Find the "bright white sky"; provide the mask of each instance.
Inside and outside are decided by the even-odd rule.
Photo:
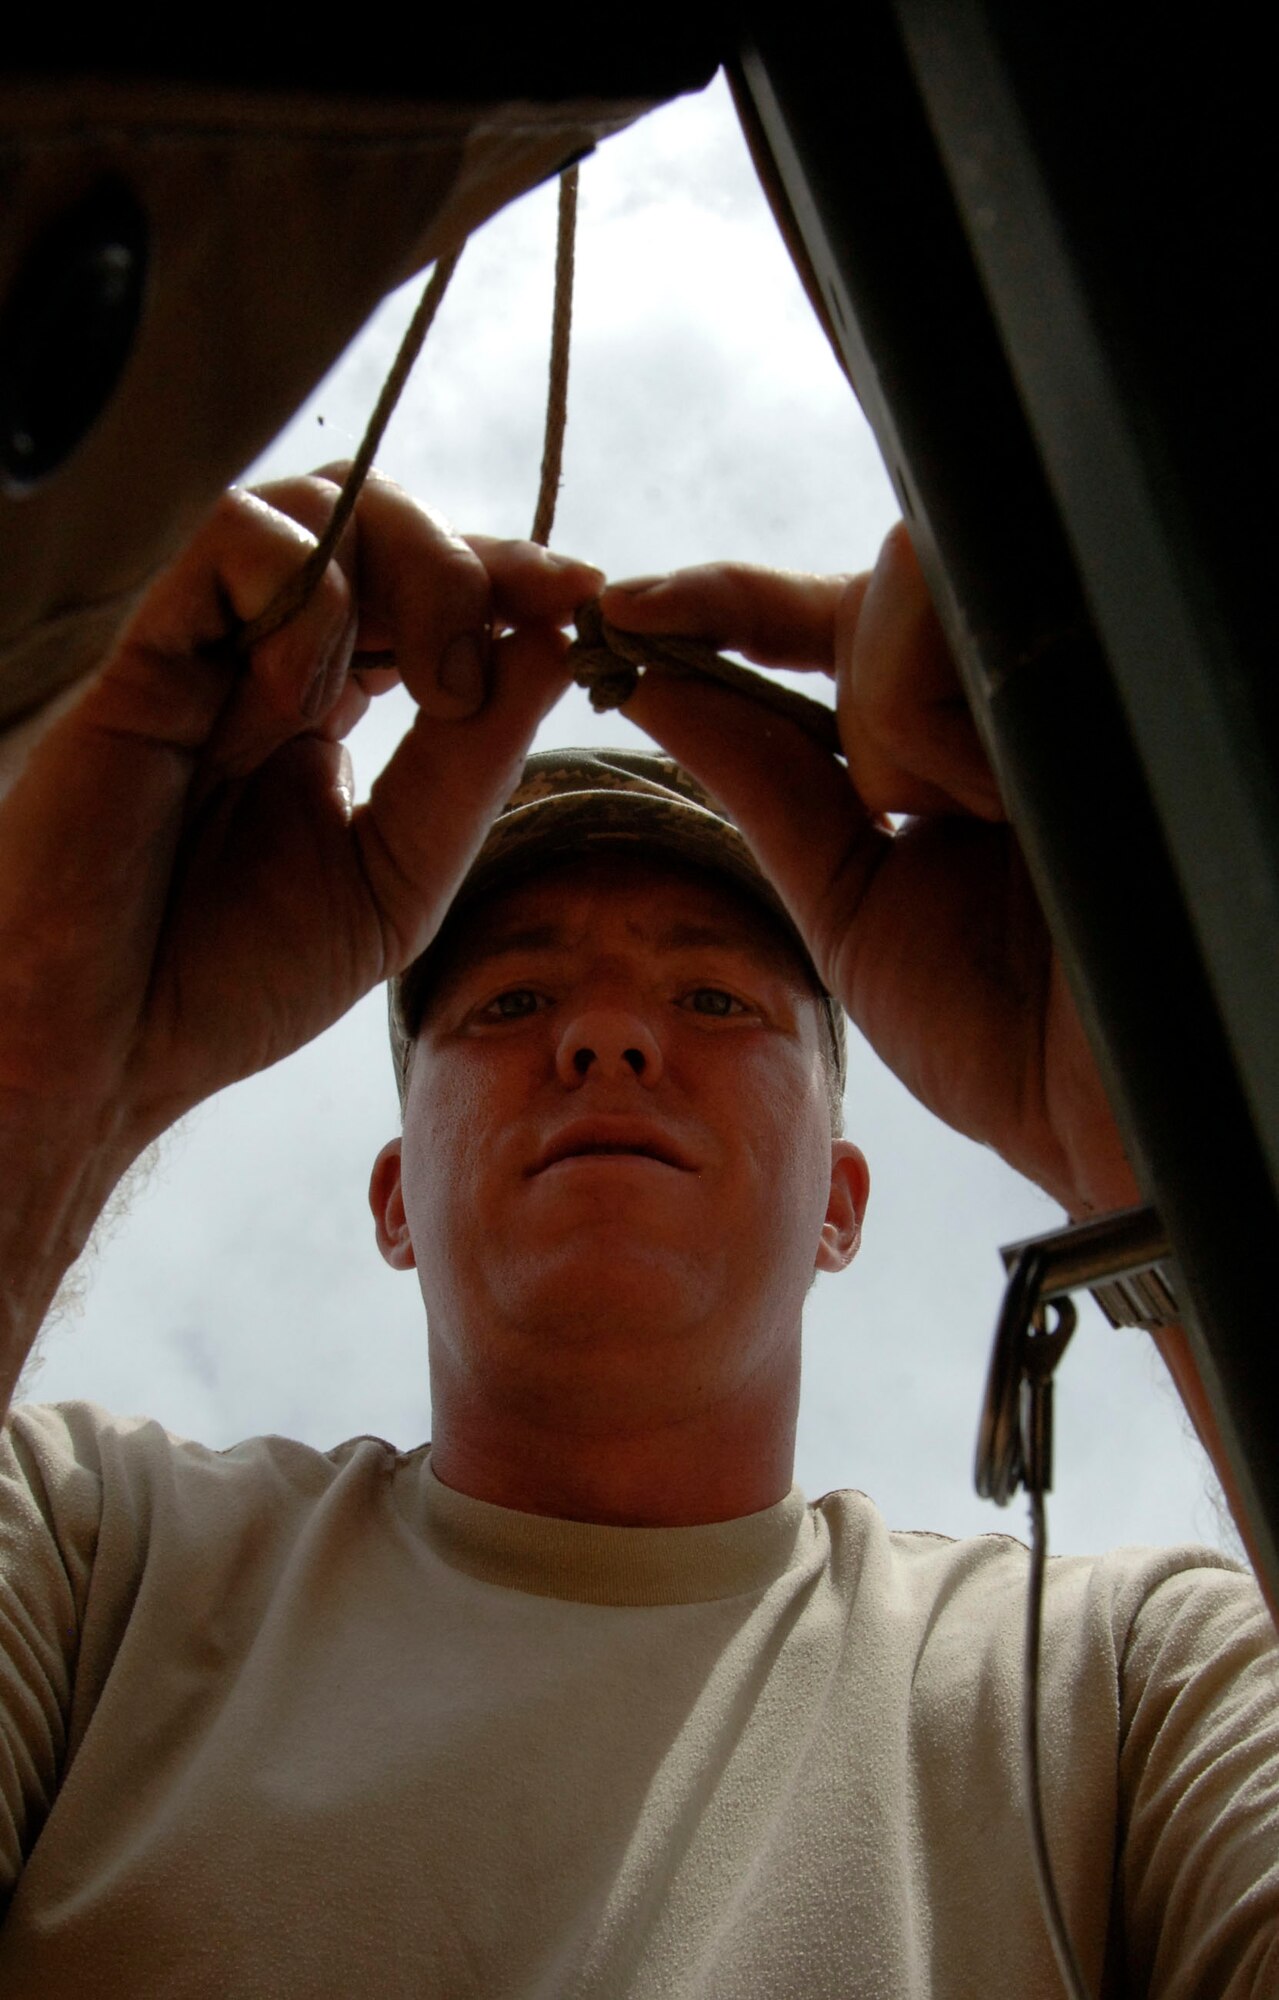
[[[556,543],[621,577],[726,556],[810,570],[867,568],[897,511],[872,438],[811,314],[754,178],[726,90],[721,84],[650,117],[583,165],[569,429]],[[203,1107],[167,1145],[151,1183],[87,1268],[84,1305],[50,1328],[28,1396],[89,1398],[217,1445],[274,1430],[324,1446],[365,1431],[411,1446],[430,1433],[423,1318],[414,1279],[387,1273],[376,1253],[364,1199],[368,1167],[398,1115],[379,993],[307,1051]],[[1002,1275],[998,1245],[1057,1226],[1059,1211],[988,1153],[942,1128],[855,1042],[846,1123],[870,1157],[874,1183],[863,1252],[850,1274],[821,1280],[811,1298],[797,1476],[810,1495],[848,1484],[872,1493],[894,1526],[1023,1534],[1022,1504],[1002,1512],[972,1495],[972,1445]],[[499,534],[527,533],[538,477],[553,264],[556,190],[546,186],[491,223],[469,247],[379,458],[381,467],[464,528]],[[1205,1466],[1143,1334],[1111,1331],[1088,1300],[1058,1379],[1057,1481],[1048,1524],[1055,1549],[1081,1551],[1134,1541],[1221,1540]],[[417,281],[385,306],[253,472],[274,477],[352,452],[419,289]],[[620,717],[596,718],[575,693],[552,715],[541,744],[638,740]],[[353,737],[358,780],[365,790],[405,723],[407,704],[388,697]]]

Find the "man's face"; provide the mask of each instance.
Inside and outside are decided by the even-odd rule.
[[[833,1153],[844,1214],[851,1158],[858,1214],[865,1183],[856,1149],[832,1140],[817,1002],[803,968],[769,917],[718,877],[615,851],[563,865],[487,899],[458,926],[432,990],[411,1066],[398,1189],[403,1211],[400,1261],[416,1263],[433,1336],[453,1366],[506,1371],[519,1348],[552,1393],[562,1367],[651,1380],[654,1367],[679,1375],[699,1356],[710,1394],[761,1365],[760,1345],[792,1340],[815,1264],[848,1261],[830,1254]]]

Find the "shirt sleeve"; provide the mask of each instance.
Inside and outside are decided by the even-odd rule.
[[[67,1426],[54,1409],[16,1409],[0,1430],[0,1911],[7,1904],[18,1876],[52,1806],[64,1765],[80,1635],[91,1578],[101,1510],[101,1477],[94,1460],[91,1425]]]
[[[1123,1821],[1120,1878],[1129,1989],[1156,2000],[1269,2000],[1279,1993],[1279,1655],[1273,1625],[1251,1577],[1228,1571],[1197,1569],[1176,1572],[1153,1588],[1133,1620],[1122,1661],[1120,1783]]]

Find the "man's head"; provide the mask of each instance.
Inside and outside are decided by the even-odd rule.
[[[842,1006],[825,990],[786,911],[737,828],[696,781],[673,760],[656,752],[562,750],[534,754],[460,889],[441,934],[415,964],[389,987],[389,1027],[401,1107],[405,1107],[409,1073],[424,1005],[466,912],[495,890],[543,873],[556,862],[607,849],[614,854],[641,851],[699,869],[746,894],[769,916],[804,969],[817,1006],[833,1133],[841,1132],[847,1053]]]
[[[611,1489],[642,1440],[679,1437],[704,1469],[721,1449],[736,1468],[753,1451],[761,1467],[789,1449],[797,1385],[799,1312],[814,1270],[842,1268],[856,1249],[866,1176],[859,1152],[832,1133],[830,1071],[836,1063],[830,1007],[799,942],[736,834],[665,759],[608,759],[618,783],[582,786],[580,752],[575,792],[561,761],[542,759],[497,828],[438,939],[392,1003],[404,1088],[404,1134],[379,1156],[370,1192],[384,1256],[417,1272],[429,1315],[436,1456],[460,1438],[488,1470],[453,1479],[469,1490],[527,1505],[527,1487],[504,1482],[531,1449],[539,1472],[603,1453]],[[635,763],[653,774],[647,793],[628,789]],[[567,1501],[543,1511],[572,1511],[585,1503],[570,1480]]]

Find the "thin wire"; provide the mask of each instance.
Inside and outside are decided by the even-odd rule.
[[[282,627],[305,605],[324,573],[355,506],[394,409],[431,326],[462,253],[464,243],[450,254],[437,260],[376,403],[360,445],[343,482],[334,511],[314,550],[258,616],[244,625],[236,636],[236,645],[244,652]]]
[[[1031,1542],[1024,1652],[1023,1761],[1030,1823],[1032,1855],[1043,1912],[1068,2000],[1092,2000],[1066,1925],[1048,1851],[1043,1808],[1039,1747],[1040,1665],[1043,1597],[1047,1552],[1046,1519],[1042,1493],[1029,1491]]]
[[[552,336],[543,454],[538,495],[530,539],[543,547],[548,544],[553,524],[561,478],[571,340],[578,182],[578,166],[572,165],[560,177]]]

